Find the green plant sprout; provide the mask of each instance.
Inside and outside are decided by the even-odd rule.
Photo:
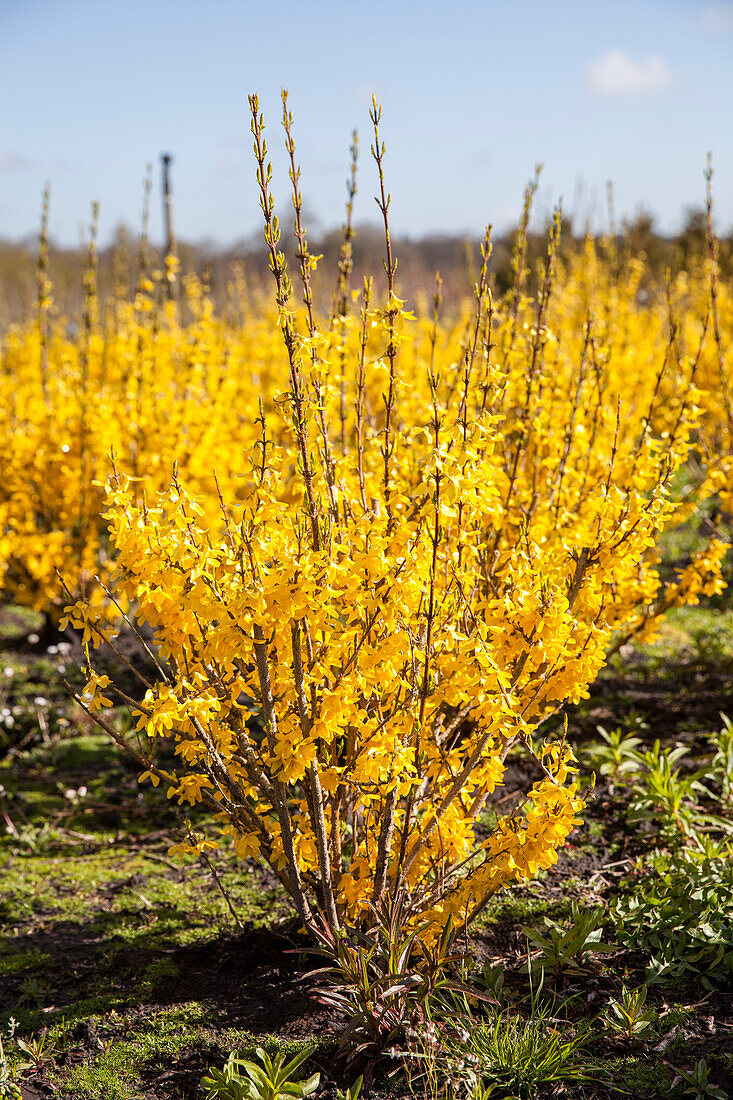
[[[648,1035],[657,1016],[656,1012],[650,1009],[645,1009],[648,989],[645,984],[636,989],[630,989],[623,985],[621,999],[611,1001],[603,1017],[603,1021],[615,1034],[625,1039],[640,1039]]]
[[[261,1066],[235,1052],[231,1053],[222,1070],[211,1067],[201,1083],[205,1091],[205,1100],[302,1100],[315,1092],[320,1082],[320,1075],[317,1071],[305,1081],[297,1082],[290,1079],[296,1071],[313,1053],[315,1046],[306,1046],[286,1063],[285,1054],[279,1051],[272,1059],[265,1050],[259,1047],[255,1050]]]

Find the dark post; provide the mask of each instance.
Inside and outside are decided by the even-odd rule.
[[[173,200],[170,176],[170,166],[173,160],[172,155],[164,152],[161,156],[163,176],[164,221],[166,238],[166,258],[176,256],[176,245],[173,221]],[[168,296],[172,298],[174,294],[174,286],[173,273],[167,268],[167,280]]]

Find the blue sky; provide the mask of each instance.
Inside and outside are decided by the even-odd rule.
[[[678,227],[685,207],[703,201],[705,154],[713,150],[718,221],[724,231],[733,223],[733,0],[503,0],[361,0],[0,0],[0,236],[18,238],[36,230],[43,182],[52,183],[52,235],[63,243],[76,244],[93,198],[101,203],[101,236],[105,240],[120,221],[138,227],[145,165],[154,162],[156,188],[150,231],[159,240],[158,155],[173,152],[177,230],[183,238],[230,242],[255,232],[260,226],[246,95],[258,90],[266,118],[279,202],[288,195],[279,119],[281,85],[289,87],[303,190],[310,210],[324,228],[341,223],[351,129],[359,128],[362,151],[357,221],[376,217],[368,108],[372,90],[383,105],[382,131],[388,147],[385,163],[395,232],[414,236],[438,231],[479,233],[487,220],[501,230],[516,219],[523,187],[537,160],[545,164],[538,211],[546,214],[559,197],[574,215],[604,224],[606,180],[613,179],[619,215],[647,206],[667,231]]]

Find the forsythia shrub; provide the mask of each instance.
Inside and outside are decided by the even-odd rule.
[[[733,427],[725,415],[729,350],[723,351],[724,336],[733,329],[733,314],[729,312],[715,328],[719,337],[713,336],[711,285],[717,286],[709,263],[692,273],[681,272],[664,293],[639,287],[644,273],[644,260],[634,256],[619,257],[607,241],[605,257],[591,239],[559,274],[552,319],[558,331],[580,330],[591,316],[596,350],[615,374],[621,409],[632,406],[653,388],[654,395],[646,429],[664,439],[669,435],[681,398],[693,420],[687,460],[667,486],[675,503],[674,524],[700,519],[701,507],[712,497],[716,503],[714,515],[731,511]],[[697,603],[701,595],[714,595],[723,589],[722,565],[730,543],[715,522],[708,537],[695,539],[699,546],[675,578],[664,580],[657,567],[661,565],[661,552],[651,548],[644,554],[644,574],[635,596],[636,612],[626,618],[614,644],[616,648],[626,640],[653,641],[668,609]],[[718,300],[727,301],[724,289],[716,290]]]
[[[37,321],[7,332],[0,354],[0,442],[3,476],[0,480],[0,587],[11,601],[44,612],[54,626],[58,623],[65,601],[58,574],[72,593],[92,598],[101,609],[107,601],[104,592],[92,583],[97,574],[107,583],[111,569],[109,540],[102,513],[110,453],[120,468],[135,479],[139,494],[167,486],[175,462],[189,486],[200,492],[213,519],[218,508],[214,469],[223,492],[237,499],[243,456],[257,438],[258,392],[266,397],[273,388],[267,375],[277,361],[273,317],[265,315],[232,324],[216,318],[196,279],[185,279],[185,325],[175,304],[162,300],[163,273],[144,274],[133,302],[112,300],[101,318],[96,292],[96,256],[92,237],[83,322],[75,331],[54,315],[49,286],[44,280]],[[168,276],[175,277],[176,263],[170,259]],[[252,388],[258,374],[259,390]]]
[[[655,540],[676,517],[672,488],[700,421],[696,346],[686,350],[661,321],[648,332],[635,310],[635,265],[602,288],[613,296],[605,309],[585,277],[598,259],[590,252],[572,269],[557,271],[559,214],[554,221],[536,299],[524,294],[524,216],[515,257],[516,288],[496,306],[487,287],[488,232],[472,311],[443,325],[438,285],[432,316],[414,318],[396,296],[377,107],[371,112],[386,242],[387,301],[376,303],[372,281],[365,282],[358,311],[350,311],[348,248],[342,257],[339,307],[329,325],[317,323],[310,286],[316,259],[308,252],[287,102],[283,99],[304,307],[297,309],[279,240],[259,104],[252,97],[253,136],[285,368],[271,390],[264,376],[253,387],[264,404],[241,435],[247,477],[222,482],[216,504],[184,463],[168,488],[144,494],[121,461],[109,481],[106,504],[118,602],[154,627],[162,676],[136,708],[137,734],[125,737],[102,714],[122,692],[91,669],[81,702],[178,802],[209,807],[241,857],[263,858],[278,875],[307,928],[320,910],[332,925],[370,917],[367,905],[406,889],[412,911],[439,927],[449,915],[470,921],[496,890],[552,864],[583,808],[571,752],[564,739],[538,743],[538,726],[565,703],[581,699],[601,666],[613,635],[645,629],[665,603],[719,588],[723,544],[713,540],[666,594],[661,591]],[[534,761],[536,781],[488,833],[476,824],[504,779],[506,752],[520,744]],[[92,601],[82,598],[68,608],[68,618],[88,641],[115,640]],[[161,737],[175,741],[176,767],[164,766],[155,750]],[[253,346],[244,390],[259,372],[262,354]],[[198,850],[193,836],[179,850]]]

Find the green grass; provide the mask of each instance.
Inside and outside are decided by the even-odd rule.
[[[94,1100],[139,1100],[141,1071],[145,1068],[153,1069],[169,1061],[184,1050],[212,1047],[211,1011],[194,1002],[159,1011],[134,1028],[128,1030],[128,1038],[122,1039],[108,1038],[98,1055],[91,1061],[72,1067],[61,1074],[58,1081],[59,1095]],[[105,1020],[92,1017],[88,1023],[104,1026]]]
[[[43,614],[18,605],[13,605],[2,609],[4,613],[0,615],[0,640],[8,640],[17,638],[40,630],[43,624]]]
[[[81,1021],[117,1020],[107,1046],[85,1063],[63,1072],[63,1095],[86,1097],[140,1097],[139,1069],[147,1062],[211,1040],[204,1026],[212,1011],[205,1001],[163,1010],[158,1003],[182,976],[174,953],[233,930],[233,916],[212,879],[210,867],[190,857],[183,861],[167,856],[169,846],[180,839],[183,825],[178,808],[147,784],[138,784],[139,768],[76,712],[67,696],[52,696],[52,680],[59,681],[58,657],[18,661],[8,652],[0,658],[0,668],[13,668],[3,682],[9,703],[29,728],[35,721],[36,736],[22,754],[0,755],[1,806],[13,827],[0,832],[0,1030],[14,1017],[24,1038],[47,1027],[58,1040]],[[251,866],[241,864],[227,843],[210,857],[244,926],[270,926],[285,912],[281,887],[264,884]],[[216,828],[209,814],[193,819],[196,829],[212,836]],[[37,706],[54,718],[41,738]],[[148,1017],[137,1034],[141,1005]],[[48,1071],[59,1088],[62,1078]]]
[[[25,973],[45,967],[52,957],[48,954],[37,949],[23,950],[16,952],[8,949],[4,956],[0,958],[0,974],[8,975],[21,972]]]
[[[0,864],[3,883],[0,917],[8,926],[17,925],[17,934],[0,936],[1,971],[16,977],[17,990],[22,993],[20,977],[32,971],[47,978],[47,1003],[58,1004],[64,988],[56,985],[54,966],[58,964],[47,951],[29,945],[53,932],[53,927],[61,921],[70,950],[85,957],[76,985],[76,998],[93,998],[116,981],[118,1002],[136,1004],[178,973],[176,964],[168,956],[171,951],[214,936],[219,929],[232,929],[232,919],[224,899],[211,883],[208,869],[190,863],[187,875],[176,882],[142,854],[117,845],[78,857],[31,855]],[[225,881],[233,904],[243,922],[253,927],[270,925],[283,909],[280,890],[265,890],[254,876],[237,873],[231,865]],[[32,1024],[27,1017],[31,1004],[12,1011],[24,1027]],[[59,943],[52,948],[58,957]],[[132,957],[141,962],[139,971]]]
[[[547,916],[556,920],[561,920],[570,916],[572,901],[576,894],[569,892],[567,896],[559,899],[543,896],[539,881],[529,887],[523,886],[510,889],[496,895],[487,905],[479,921],[479,926],[488,926],[507,921],[520,925],[537,922],[541,917]]]
[[[733,609],[719,609],[708,606],[692,606],[672,609],[667,615],[657,641],[644,648],[643,654],[648,663],[661,668],[666,664],[695,663],[715,666],[729,661],[733,656]]]
[[[610,1061],[609,1066],[611,1071],[610,1079],[614,1081],[632,1097],[665,1098],[671,1094],[672,1078],[669,1069],[661,1059],[653,1058],[647,1059],[635,1054],[634,1056]]]
[[[283,1040],[273,1035],[257,1036],[248,1031],[234,1028],[218,1029],[216,1011],[195,1001],[152,1012],[131,1027],[119,1013],[89,1018],[88,1024],[98,1035],[103,1048],[94,1059],[72,1067],[60,1074],[57,1081],[58,1096],[85,1100],[138,1100],[143,1076],[169,1068],[181,1053],[195,1051],[207,1054],[207,1063],[221,1065],[230,1050],[237,1049],[246,1057],[253,1057],[257,1047],[262,1047],[272,1056],[282,1051],[289,1058],[307,1045],[314,1045],[312,1040]],[[316,1048],[325,1053],[336,1047],[333,1039],[316,1040]],[[62,1038],[65,1029],[57,1027],[52,1037]]]

